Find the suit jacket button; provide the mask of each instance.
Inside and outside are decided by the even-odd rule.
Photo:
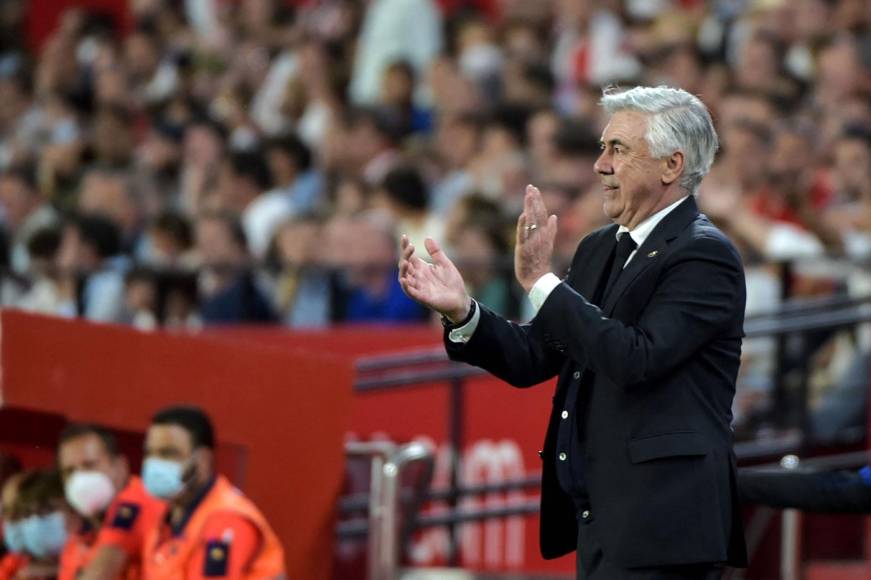
[[[567,458],[567,456],[565,452],[560,452],[562,453],[559,453],[558,457],[560,461],[565,461]]]
[[[581,515],[582,519],[589,519],[589,518],[591,514],[589,510],[584,510]]]
[[[580,379],[581,374],[580,371],[575,371],[573,374],[573,378],[576,380]]]

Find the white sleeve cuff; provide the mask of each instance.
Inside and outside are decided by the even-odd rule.
[[[468,343],[477,327],[480,317],[480,306],[476,304],[475,311],[473,314],[471,319],[464,325],[450,331],[448,335],[449,340],[454,343]]]
[[[550,294],[562,281],[554,274],[549,272],[538,279],[530,291],[529,296],[530,301],[536,314],[540,309]]]

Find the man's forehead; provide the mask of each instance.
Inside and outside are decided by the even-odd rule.
[[[72,459],[84,456],[91,458],[104,455],[108,456],[109,452],[104,441],[96,433],[85,433],[61,443],[59,450],[59,455],[62,461],[66,458]]]
[[[647,125],[647,115],[643,113],[634,111],[618,111],[612,115],[602,134],[601,141],[605,143],[614,139],[627,140],[643,138]]]
[[[146,435],[146,445],[160,447],[175,447],[185,449],[192,447],[192,438],[189,432],[181,426],[172,424],[159,424],[150,426]]]

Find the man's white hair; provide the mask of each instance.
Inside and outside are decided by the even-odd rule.
[[[711,168],[719,143],[709,111],[699,98],[683,90],[664,86],[654,87],[643,87],[639,86],[626,90],[606,88],[600,103],[609,116],[620,111],[636,111],[649,115],[645,139],[653,157],[664,158],[679,150],[684,156],[684,168],[679,180],[680,185],[689,193],[696,195],[701,181]]]

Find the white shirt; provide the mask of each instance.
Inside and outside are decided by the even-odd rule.
[[[616,237],[618,241],[625,232],[636,242],[636,249],[629,256],[623,266],[624,268],[634,257],[636,253],[656,227],[668,214],[679,206],[689,196],[685,196],[677,201],[647,218],[631,231],[626,227],[621,225],[616,232]],[[529,299],[533,306],[534,313],[538,312],[550,294],[562,282],[554,273],[550,272],[540,277],[533,286],[529,293]],[[452,342],[465,343],[471,339],[480,318],[480,308],[477,308],[471,320],[463,326],[453,330],[449,334],[449,338]]]

